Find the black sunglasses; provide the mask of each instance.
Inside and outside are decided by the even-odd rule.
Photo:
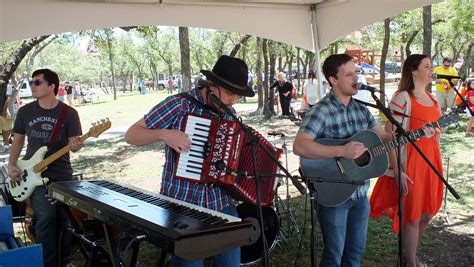
[[[44,83],[48,83],[48,84],[50,83],[44,80],[33,80],[31,81],[30,82],[30,86],[33,85],[38,86]]]

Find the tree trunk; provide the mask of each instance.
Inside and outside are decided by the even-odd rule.
[[[314,65],[315,67],[315,60],[316,62],[315,54],[313,52],[309,51],[307,51],[307,56],[309,57],[308,64],[310,70],[312,70],[313,67]],[[317,70],[313,70],[315,73],[316,71]]]
[[[238,44],[236,44],[230,53],[229,56],[233,57],[237,54],[239,50],[247,41],[247,40],[251,38],[251,36],[250,35],[246,35],[242,37]]]
[[[403,45],[401,45],[400,48],[400,60],[401,66],[403,66],[405,59],[405,52],[403,48]]]
[[[57,39],[57,35],[54,35],[53,37],[35,46],[32,50],[27,59],[26,66],[26,70],[27,77],[30,77],[31,73],[34,63],[36,56],[41,52],[50,44],[55,40]]]
[[[431,58],[433,60],[435,60],[438,56],[440,53],[439,48],[440,50],[440,45],[442,41],[441,39],[438,39],[435,44],[434,49],[434,53]]]
[[[267,119],[271,118],[273,109],[274,107],[269,105],[274,102],[268,100],[273,99],[273,90],[269,90],[269,80],[272,76],[272,72],[274,75],[275,69],[276,58],[273,54],[273,63],[272,60],[272,55],[267,54],[272,50],[272,44],[271,46],[272,41],[268,41],[267,39],[263,39],[262,46],[262,51],[264,63],[263,68],[263,82],[262,82],[264,94],[264,117]],[[267,48],[267,43],[270,43],[268,49]],[[270,78],[269,75],[269,64],[270,66]]]
[[[255,77],[253,78],[257,79],[257,88],[258,102],[258,106],[257,110],[261,110],[265,108],[268,108],[268,103],[265,106],[265,102],[269,101],[264,101],[268,96],[268,92],[263,90],[262,83],[263,78],[262,73],[262,55],[263,49],[262,42],[262,38],[258,37],[257,38],[256,46],[257,50],[256,56]]]
[[[281,55],[281,53],[278,57],[278,72],[282,71],[284,68],[283,63],[283,59]]]
[[[49,35],[45,35],[47,36],[42,36],[24,40],[9,59],[3,64],[3,68],[0,72],[0,107],[4,106],[6,98],[6,91],[9,80],[12,76],[23,59],[32,48],[43,41],[49,37]]]
[[[191,88],[191,68],[190,59],[189,36],[189,31],[187,27],[179,27],[179,38],[181,57],[181,63],[182,83],[182,87],[183,91],[189,91]]]
[[[385,64],[388,52],[388,50],[390,42],[390,18],[388,18],[384,20],[384,39],[381,56],[380,65],[380,90],[385,93]],[[385,103],[385,95],[381,93],[381,99],[382,103]]]
[[[288,62],[287,60],[288,66],[287,79],[291,80],[293,60],[294,57],[293,54],[289,54],[288,56],[287,54]]]
[[[432,34],[432,18],[431,5],[423,7],[423,54],[431,58],[431,54]]]
[[[129,75],[131,71],[129,69],[125,74],[124,76],[123,83],[122,93],[125,93],[126,91],[126,89],[128,81]]]
[[[406,44],[405,50],[406,54],[407,57],[411,55],[411,52],[410,47],[414,40],[416,36],[419,32],[419,30],[415,30],[417,31],[412,32],[412,34],[409,38]]]
[[[300,61],[300,49],[301,48],[297,47],[297,61],[296,59],[297,64],[296,69],[297,67],[297,76],[296,74],[297,82],[297,89],[299,93],[301,89],[301,83],[300,85],[301,78]]]
[[[165,63],[166,63],[168,67],[169,77],[172,76],[173,76],[173,71],[172,62],[170,61],[165,61]]]
[[[112,76],[112,86],[114,98],[114,100],[117,100],[117,93],[115,84],[115,80],[114,61],[112,47],[112,39],[111,32],[107,31],[106,32],[107,44],[109,57],[111,74]]]
[[[277,70],[275,69],[277,59],[276,54],[273,53],[274,49],[274,45],[273,41],[269,41],[267,40],[268,47],[268,51],[269,63],[267,60],[266,64],[270,63],[269,64],[269,78],[267,75],[265,82],[269,85],[273,84],[275,80]],[[268,70],[268,66],[267,65],[266,70]],[[273,97],[273,94],[270,95]]]
[[[474,59],[474,54],[472,53],[474,45],[474,43],[472,42],[471,42],[468,47],[466,51],[465,55],[463,59],[464,64],[463,65],[459,71],[459,76],[464,77],[466,77],[468,73],[467,72],[469,69],[473,67],[472,64],[472,63]]]

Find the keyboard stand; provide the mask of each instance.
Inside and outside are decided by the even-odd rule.
[[[120,256],[119,256],[117,243],[114,238],[112,234],[112,231],[110,226],[104,223],[102,223],[106,239],[106,245],[111,256],[111,259],[113,267],[120,267]]]

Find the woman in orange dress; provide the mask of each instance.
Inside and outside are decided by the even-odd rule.
[[[417,248],[430,221],[439,210],[441,206],[443,194],[443,183],[410,143],[402,149],[402,177],[403,207],[402,236],[406,266],[426,266],[416,258]],[[390,105],[393,110],[409,115],[409,117],[395,116],[405,130],[412,131],[424,127],[425,136],[415,143],[433,164],[440,173],[442,173],[442,163],[438,140],[439,136],[439,129],[435,130],[424,125],[439,120],[440,114],[436,100],[426,89],[427,85],[432,83],[432,66],[429,58],[424,55],[410,55],[406,60],[403,66],[400,87],[394,95]],[[399,233],[398,202],[398,181],[395,177],[398,172],[394,152],[390,156],[391,166],[387,174],[379,178],[372,193],[370,201],[371,207],[370,217],[378,218],[385,214],[393,220],[393,232]],[[391,123],[387,122],[385,126],[387,131],[394,132],[395,130]]]

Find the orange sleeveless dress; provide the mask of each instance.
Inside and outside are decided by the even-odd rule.
[[[419,154],[411,144],[407,144],[407,168],[406,173],[414,182],[414,184],[408,183],[408,187],[409,193],[403,197],[403,223],[413,223],[420,220],[422,213],[430,214],[434,216],[439,210],[441,206],[443,197],[443,183]],[[394,177],[387,176],[383,176],[378,178],[370,199],[371,210],[370,215],[371,218],[379,218],[384,214],[392,219],[392,228],[395,233],[399,233],[398,200],[398,186]],[[430,106],[424,106],[420,104],[410,95],[411,107],[411,116],[408,130],[411,131],[421,128],[427,122],[434,122],[438,120],[440,116],[437,103],[430,94],[430,97],[436,105]],[[417,145],[441,174],[443,173],[440,149],[435,135],[430,138],[423,138],[416,141]]]

